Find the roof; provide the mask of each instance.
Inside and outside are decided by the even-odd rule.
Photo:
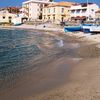
[[[100,13],[100,9],[96,11],[96,13]]]
[[[76,3],[70,2],[58,2],[54,4],[52,4],[46,7],[51,7],[60,6],[65,7],[69,7],[75,4]]]
[[[54,3],[56,2],[51,2],[44,0],[27,0],[22,3],[24,4],[33,3],[37,3],[50,4]]]
[[[87,7],[87,5],[91,5],[95,3],[81,3],[77,4],[79,3],[75,4],[74,6],[78,6],[81,5],[83,7]]]
[[[72,19],[81,20],[85,19],[87,17],[85,16],[75,16],[77,17],[72,17]]]

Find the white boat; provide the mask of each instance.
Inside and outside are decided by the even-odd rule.
[[[87,26],[89,25],[85,26],[83,24],[82,29],[82,31],[85,33],[90,33],[90,30],[91,26]]]
[[[96,26],[91,26],[90,28],[90,32],[93,33],[100,33],[100,25],[94,25]]]

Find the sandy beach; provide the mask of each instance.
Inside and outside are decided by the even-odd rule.
[[[100,98],[100,79],[99,81],[100,77],[100,55],[95,53],[99,52],[98,51],[97,49],[96,52],[91,53],[94,54],[91,56],[83,57],[86,59],[82,59],[78,64],[73,67],[68,77],[67,83],[58,88],[55,89],[40,95],[34,97],[30,97],[30,99],[28,100],[99,100]],[[90,43],[91,44],[97,45],[98,48],[99,42],[100,41],[94,41],[88,40],[88,39],[84,37],[80,38],[77,37],[79,36],[74,35],[76,37],[81,41]],[[70,34],[69,32],[70,36],[74,37],[73,36],[72,34]],[[85,51],[89,53],[87,50]],[[91,52],[91,50],[89,51]],[[85,55],[84,53],[83,55]]]
[[[89,58],[91,59],[87,59],[80,62],[80,64],[79,64],[73,68],[72,72],[70,74],[69,79],[67,83],[68,84],[63,85],[62,87],[58,88],[57,89],[44,94],[40,95],[36,97],[30,97],[30,99],[28,100],[74,100],[72,99],[77,100],[99,100],[100,98],[100,84],[99,86],[100,82],[99,80],[100,78],[100,61],[99,63],[100,58]]]
[[[65,43],[63,47],[63,50],[67,50],[67,48],[72,47],[73,49],[73,45],[75,49],[75,45],[71,44],[73,43],[79,43],[80,43],[81,47],[79,48],[77,48],[77,44],[76,45],[76,48],[74,57],[67,57],[66,51],[61,52],[62,50],[57,54],[59,55],[60,53],[60,56],[55,56],[57,57],[52,56],[48,58],[44,58],[44,63],[40,63],[41,65],[44,69],[41,68],[39,72],[40,73],[33,73],[33,70],[32,73],[31,71],[29,76],[23,78],[14,88],[9,91],[11,92],[5,92],[2,94],[0,94],[0,100],[100,100],[100,75],[100,48],[99,50],[100,45],[100,41],[99,39],[100,35],[95,35],[91,36],[86,34],[81,33],[83,32],[74,33],[76,34],[70,33],[65,33],[63,34],[61,30],[61,33],[56,32],[54,36],[62,38],[67,37],[64,41]],[[49,48],[48,47],[45,43],[46,47],[42,47],[43,50],[46,51],[46,49],[51,49]],[[31,77],[35,75],[39,76],[35,79],[32,78],[34,77]],[[72,43],[69,45],[67,43],[67,42]],[[53,36],[53,33],[50,34]],[[67,41],[65,40],[68,39]],[[53,81],[54,83],[51,82]]]

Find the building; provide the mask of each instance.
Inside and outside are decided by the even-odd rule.
[[[0,12],[1,11],[7,10],[9,13],[18,14],[20,12],[20,8],[18,7],[7,7],[3,8],[0,8]]]
[[[46,6],[52,2],[49,2],[49,0],[29,0],[22,3],[23,12],[24,16],[28,18],[29,20],[33,20],[42,19],[42,10],[44,6]]]
[[[96,16],[96,19],[99,20],[100,20],[100,9],[95,12]]]
[[[95,20],[95,10],[96,12],[99,8],[99,6],[93,3],[87,3],[89,4],[85,3],[80,3],[82,4],[78,4],[71,6],[71,10],[70,8],[71,13],[70,16],[71,16],[71,20],[87,20],[88,21]]]
[[[9,11],[7,10],[1,10],[0,13],[0,23],[12,23],[12,19],[18,16],[16,15],[18,14],[9,13]]]
[[[59,3],[51,4],[49,5],[44,7],[43,10],[43,21],[51,21],[57,23],[62,22],[68,20],[69,20],[70,16],[70,11],[69,13],[70,7],[74,4],[76,3],[68,2],[57,2]]]

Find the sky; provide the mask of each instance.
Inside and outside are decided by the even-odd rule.
[[[26,0],[0,0],[1,1],[0,4],[0,9],[1,7],[14,6],[21,6],[22,2]],[[87,0],[64,0],[63,1],[75,2],[79,2],[78,3],[82,2],[86,2]],[[100,7],[100,1],[98,0],[88,0],[90,2],[97,3]],[[62,0],[55,0],[53,0],[57,2],[62,1]]]

